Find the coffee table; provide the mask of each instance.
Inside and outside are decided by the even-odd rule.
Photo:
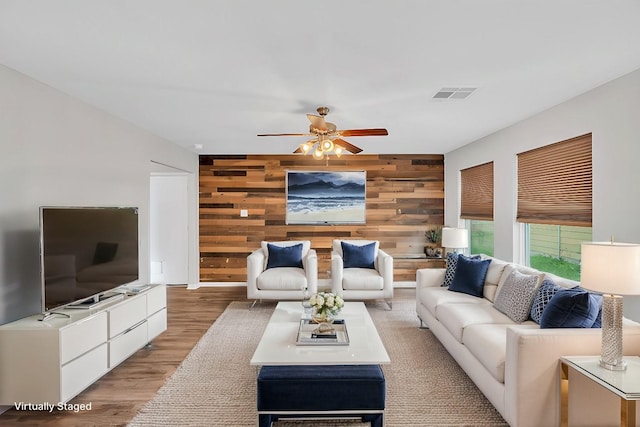
[[[250,365],[257,366],[292,365],[356,365],[389,364],[390,359],[364,303],[360,302],[346,302],[338,317],[344,319],[349,337],[349,345],[343,346],[320,345],[308,346],[296,345],[296,341],[300,320],[304,313],[302,302],[279,302],[250,361]]]
[[[346,302],[338,318],[344,319],[349,339],[349,345],[296,345],[301,318],[305,314],[302,302],[278,302],[249,364],[260,367],[257,380],[258,427],[268,427],[279,418],[357,418],[370,422],[372,427],[383,427],[386,389],[385,380],[380,364],[390,364],[390,359],[364,303],[360,302]]]

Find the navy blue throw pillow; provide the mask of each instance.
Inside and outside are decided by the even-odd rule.
[[[268,251],[268,260],[266,269],[281,267],[292,267],[303,268],[302,259],[302,243],[289,246],[279,246],[268,243],[267,245]]]
[[[446,287],[450,286],[452,282],[454,277],[457,264],[458,257],[462,255],[462,254],[450,252],[446,256],[446,264],[445,277],[442,285],[440,286]],[[476,259],[481,259],[481,255],[475,255],[467,258]]]
[[[376,242],[364,245],[355,245],[345,242],[341,242],[341,246],[343,254],[343,268],[365,268],[374,269],[375,251]]]
[[[602,302],[602,296],[588,292],[579,288],[572,288],[570,289],[561,289],[553,296],[543,311],[540,321],[540,328],[591,328],[594,324],[598,316]]]
[[[486,276],[491,259],[482,260],[470,258],[460,254],[457,261],[457,264],[453,280],[449,288],[450,291],[465,293],[474,296],[479,297],[483,297],[483,289]]]

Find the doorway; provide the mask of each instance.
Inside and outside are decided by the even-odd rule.
[[[152,283],[171,285],[178,284],[188,284],[189,280],[189,248],[188,217],[188,174],[182,173],[152,173],[150,179],[150,279]]]

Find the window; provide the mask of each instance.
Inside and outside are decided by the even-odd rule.
[[[525,246],[528,251],[527,264],[536,269],[552,273],[562,277],[578,281],[580,280],[581,242],[592,241],[592,227],[565,226],[542,224],[525,224]]]
[[[461,170],[461,218],[467,220],[467,228],[469,229],[470,243],[470,253],[474,254],[483,253],[487,255],[493,256],[494,237],[493,228],[493,185],[494,181],[493,166],[493,162],[489,162],[484,164]]]
[[[525,263],[532,267],[574,280],[580,280],[580,243],[591,240],[592,194],[592,134],[588,134],[518,154],[518,194],[517,221],[524,223]]]
[[[491,256],[494,254],[494,230],[493,221],[467,220],[467,228],[469,229],[470,241],[470,254],[485,254]]]

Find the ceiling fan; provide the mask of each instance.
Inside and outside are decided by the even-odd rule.
[[[306,154],[313,151],[314,158],[321,159],[327,157],[332,152],[339,157],[346,151],[356,154],[362,151],[362,149],[346,141],[341,137],[364,136],[383,136],[388,135],[387,129],[381,128],[338,130],[335,124],[325,121],[325,117],[330,110],[328,107],[322,106],[317,108],[318,115],[307,114],[307,117],[311,123],[309,127],[309,133],[290,133],[268,134],[259,134],[256,136],[311,136],[315,137],[302,144],[293,152]]]

